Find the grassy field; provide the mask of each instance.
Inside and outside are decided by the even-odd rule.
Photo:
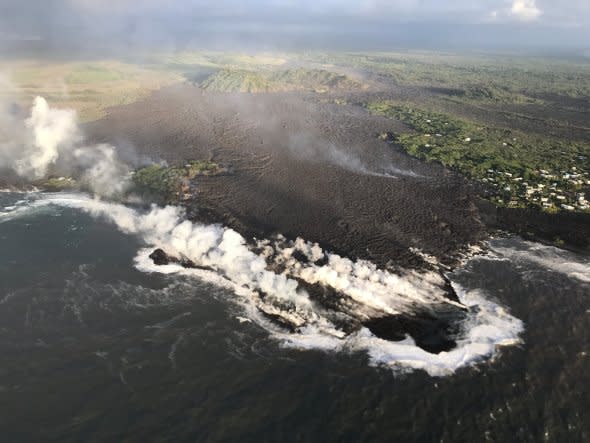
[[[0,65],[0,70],[7,73],[12,89],[4,88],[0,93],[4,98],[13,99],[25,107],[29,106],[35,96],[42,95],[54,106],[77,109],[81,121],[94,120],[104,115],[107,107],[131,103],[161,87],[182,80],[181,76],[176,73],[147,68],[118,61],[107,61],[72,63],[45,63],[24,60]]]
[[[0,97],[8,101],[15,101],[27,109],[35,95],[42,95],[54,106],[77,109],[81,121],[92,121],[104,116],[108,107],[131,103],[166,85],[186,81],[202,84],[206,89],[228,92],[270,92],[300,90],[323,92],[329,89],[348,89],[362,87],[359,83],[342,75],[324,70],[302,69],[285,69],[290,58],[265,54],[253,55],[210,52],[182,52],[171,54],[152,54],[141,58],[141,62],[129,60],[106,60],[66,63],[49,61],[13,60],[0,62],[0,73],[9,80],[0,82]]]
[[[181,52],[172,54],[160,53],[150,54],[141,58],[141,62],[113,60],[66,63],[22,60],[0,62],[0,72],[7,73],[10,80],[21,93],[21,100],[25,101],[37,94],[42,94],[61,106],[69,106],[78,110],[83,121],[99,118],[109,106],[132,102],[154,90],[171,83],[187,80],[203,84],[207,88],[219,91],[268,92],[291,90],[363,89],[363,83],[342,73],[342,69],[381,75],[395,84],[425,88],[443,93],[450,100],[481,104],[542,104],[548,96],[559,96],[573,99],[590,97],[590,62],[579,59],[570,60],[550,58],[506,56],[438,54],[423,52],[394,53],[274,54],[237,54],[214,52]]]
[[[333,90],[355,90],[362,89],[363,85],[356,81],[351,79],[344,75],[324,70],[310,69],[302,69],[254,71],[241,69],[225,69],[219,71],[200,84],[205,89],[226,92],[247,92],[251,93],[266,92],[299,91],[307,90],[321,93]]]
[[[159,66],[166,66],[173,69],[196,67],[222,68],[220,67],[235,68],[254,69],[284,66],[293,55],[287,55],[283,56],[279,55],[264,54],[247,54],[216,52],[196,52],[186,51],[184,52],[151,54],[146,60],[147,64]]]
[[[407,53],[335,54],[315,54],[307,57],[309,61],[322,63],[326,66],[337,66],[353,68],[383,75],[401,85],[448,89],[455,97],[469,100],[515,103],[537,102],[548,94],[556,94],[574,98],[590,97],[590,60],[546,58],[541,57],[439,54],[424,52]]]

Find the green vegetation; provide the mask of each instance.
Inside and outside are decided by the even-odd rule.
[[[246,69],[276,67],[286,64],[288,60],[284,57],[268,54],[235,54],[223,52],[198,52],[184,51],[184,52],[153,54],[148,58],[149,64],[155,66],[161,66],[176,69],[183,66],[183,69],[199,67],[204,68],[215,68],[220,69],[224,67],[232,68],[242,68]]]
[[[590,187],[590,171],[589,148],[583,144],[548,138],[535,137],[510,130],[483,126],[405,105],[385,101],[368,103],[367,108],[370,112],[403,121],[412,131],[401,134],[383,134],[384,138],[391,140],[412,156],[428,161],[437,161],[487,185],[493,190],[490,197],[497,204],[515,207],[532,206],[542,208],[549,211],[566,210],[588,211],[589,205],[585,198],[585,193]]]
[[[9,81],[14,87],[10,88],[0,82],[0,97],[20,103],[25,108],[29,106],[35,96],[40,95],[48,99],[53,106],[75,109],[82,121],[91,121],[104,116],[108,107],[131,103],[166,85],[183,80],[180,74],[117,61],[97,61],[80,63],[40,62],[22,60],[20,61],[0,62],[0,70],[10,73]]]
[[[166,166],[158,164],[153,164],[137,170],[133,173],[132,180],[133,186],[132,191],[149,196],[163,203],[172,202],[190,198],[190,189],[191,181],[200,176],[208,176],[222,174],[228,170],[211,161],[195,160],[187,162],[184,166]],[[88,190],[86,185],[71,177],[52,177],[38,181],[33,184],[44,191],[55,192],[74,190]]]
[[[590,63],[587,59],[441,54],[427,52],[307,54],[248,54],[188,51],[171,54],[144,54],[142,66],[132,61],[112,60],[74,62],[0,61],[0,70],[10,73],[9,82],[0,82],[0,99],[17,102],[27,109],[35,95],[43,95],[55,106],[76,109],[84,122],[100,118],[110,106],[131,103],[166,85],[187,81],[212,91],[256,93],[260,92],[311,91],[324,94],[317,100],[344,106],[364,101],[341,93],[370,89],[374,97],[391,97],[398,89],[405,102],[394,102],[378,99],[366,105],[371,112],[402,121],[410,130],[383,136],[417,158],[439,162],[485,184],[489,190],[489,198],[498,205],[539,207],[546,211],[588,211],[586,197],[590,189],[590,149],[586,144],[575,141],[590,135],[590,127],[587,123],[587,101],[590,96]],[[193,162],[183,167],[152,166],[136,172],[134,180],[138,189],[172,199],[186,195],[186,183],[198,175],[219,173],[220,167],[207,162]],[[67,185],[52,178],[44,188],[59,189]],[[499,126],[518,127],[521,132]]]
[[[145,167],[136,171],[133,176],[133,182],[136,190],[140,193],[159,197],[166,201],[174,201],[186,199],[190,197],[190,181],[194,179],[198,176],[213,175],[221,174],[227,170],[215,163],[208,161],[197,161],[189,161],[183,167],[170,167],[156,164]]]
[[[173,54],[151,54],[144,57],[145,62],[140,65],[132,61],[116,60],[105,60],[64,63],[56,61],[0,60],[0,70],[9,74],[7,82],[0,82],[0,99],[15,101],[27,109],[35,96],[40,95],[48,99],[53,106],[76,109],[82,121],[90,121],[98,119],[105,115],[109,107],[132,103],[167,85],[186,81],[201,83],[207,89],[220,91],[268,92],[307,90],[322,92],[335,89],[351,89],[363,87],[359,83],[343,75],[321,69],[286,69],[280,68],[289,62],[298,60],[296,56],[274,56],[266,54],[249,55],[208,52],[182,52]]]
[[[361,89],[361,84],[343,75],[324,70],[292,69],[294,70],[276,70],[256,71],[241,69],[223,69],[208,78],[201,84],[201,88],[224,92],[272,92],[302,90],[311,90],[317,92],[325,92],[336,89]]]
[[[76,68],[66,76],[65,80],[67,84],[83,84],[107,82],[112,82],[124,79],[126,74],[122,71],[113,69],[109,69],[108,67],[96,65],[89,65],[85,66],[81,66]]]
[[[508,103],[536,103],[547,95],[556,94],[574,98],[590,96],[590,65],[589,61],[534,57],[516,57],[502,56],[439,54],[424,52],[405,52],[407,53],[333,54],[317,54],[308,56],[305,60],[322,63],[327,67],[336,65],[341,67],[357,69],[383,75],[400,85],[445,89],[448,94],[458,100],[485,101]]]
[[[201,88],[215,91],[228,92],[266,92],[271,90],[273,86],[271,80],[259,73],[253,71],[225,69],[211,76],[201,83]]]
[[[38,187],[50,192],[57,192],[78,189],[78,184],[76,180],[70,177],[53,177],[48,179],[40,181],[34,184]]]
[[[206,59],[217,66],[238,67],[248,67],[252,68],[271,67],[281,66],[287,63],[287,58],[270,54],[242,54],[220,53],[209,53],[205,55]]]
[[[269,92],[309,90],[320,92],[335,90],[352,90],[365,88],[365,81],[355,80],[355,74],[375,74],[396,84],[433,90],[439,99],[460,103],[483,104],[540,105],[555,97],[577,98],[590,96],[590,63],[581,59],[558,59],[554,58],[440,54],[424,52],[386,53],[286,54],[250,54],[186,51],[188,52],[143,54],[141,66],[134,61],[118,60],[88,61],[69,63],[47,61],[15,60],[0,61],[0,70],[9,73],[10,82],[18,89],[19,101],[27,107],[35,95],[43,95],[59,106],[77,109],[83,122],[93,120],[104,115],[108,107],[133,102],[166,85],[187,80],[202,84],[206,88],[218,91]],[[0,89],[0,97],[16,93]]]

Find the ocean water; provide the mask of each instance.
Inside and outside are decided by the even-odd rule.
[[[0,193],[0,427],[3,441],[529,441],[590,441],[590,258],[514,238],[492,239],[489,254],[472,258],[450,276],[463,301],[476,313],[462,324],[456,353],[427,354],[410,339],[394,346],[362,332],[342,338],[331,327],[331,316],[309,307],[306,299],[279,300],[271,306],[307,325],[301,333],[291,333],[266,322],[253,309],[252,284],[290,292],[289,280],[260,273],[248,274],[258,262],[257,256],[241,248],[239,238],[219,227],[181,227],[202,239],[221,237],[211,261],[211,270],[186,271],[174,266],[158,269],[145,260],[149,248],[164,241],[171,245],[180,235],[153,235],[155,225],[148,223],[150,210],[100,204],[85,196]],[[365,263],[349,263],[345,258],[331,257],[327,266],[317,267],[285,263],[291,274],[339,287],[367,310],[375,300],[358,300],[366,291],[393,310],[399,311],[417,303],[435,303],[429,297],[431,281],[408,275],[401,280],[380,274]],[[411,292],[411,304],[403,298]]]

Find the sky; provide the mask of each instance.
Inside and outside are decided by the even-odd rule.
[[[253,47],[260,49],[333,49],[442,48],[520,49],[525,48],[565,48],[586,49],[590,27],[590,0],[260,0],[34,0],[0,0],[0,48],[9,49],[31,46],[58,51],[104,51],[154,47],[177,49],[193,48],[234,49]]]

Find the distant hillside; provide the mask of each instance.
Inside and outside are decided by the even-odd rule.
[[[222,69],[201,83],[201,87],[208,90],[224,92],[247,92],[251,93],[264,92],[274,92],[308,90],[319,92],[324,92],[337,89],[344,90],[361,89],[363,85],[347,76],[324,70],[310,70],[304,69],[257,71],[253,71],[241,69]]]

